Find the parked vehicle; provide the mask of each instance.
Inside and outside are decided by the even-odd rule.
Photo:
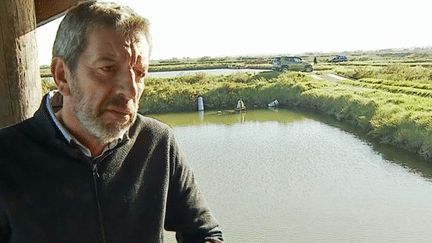
[[[328,60],[328,62],[341,62],[348,61],[348,58],[345,56],[338,55]]]
[[[273,62],[273,70],[284,71],[290,70],[301,71],[312,72],[314,67],[310,64],[304,61],[302,58],[294,56],[293,57],[283,56],[281,57],[275,57],[274,61]]]

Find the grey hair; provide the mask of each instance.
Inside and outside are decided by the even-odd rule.
[[[138,41],[139,34],[143,33],[146,38],[149,48],[149,57],[152,49],[152,39],[150,31],[150,24],[148,20],[135,12],[129,7],[115,3],[92,1],[88,1],[79,4],[69,10],[59,26],[53,47],[52,58],[59,57],[63,59],[70,70],[75,73],[79,57],[85,50],[88,43],[87,39],[89,31],[95,28],[108,28],[122,34],[126,37],[130,38],[132,42]]]

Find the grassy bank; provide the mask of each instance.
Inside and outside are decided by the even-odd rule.
[[[259,107],[264,107],[270,102],[276,99],[284,106],[300,107],[319,111],[360,127],[367,132],[369,136],[378,139],[383,143],[390,144],[408,149],[421,155],[428,160],[432,162],[432,77],[429,69],[425,68],[404,66],[390,66],[377,69],[373,67],[354,70],[351,74],[360,78],[356,80],[348,79],[337,84],[315,79],[303,73],[293,72],[280,73],[274,72],[265,72],[257,75],[245,73],[232,75],[210,76],[201,73],[194,75],[171,78],[148,78],[141,104],[140,113],[175,112],[197,110],[197,97],[202,95],[207,110],[234,109],[238,99],[242,98],[248,108]],[[352,72],[348,68],[345,72]]]

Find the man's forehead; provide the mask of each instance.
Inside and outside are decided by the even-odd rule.
[[[132,37],[124,35],[109,29],[102,28],[100,29],[95,29],[89,32],[89,47],[96,51],[96,55],[100,58],[107,59],[112,58],[113,60],[115,56],[121,55],[127,53],[131,56],[142,56],[142,60],[143,62],[148,60],[149,52],[149,46],[146,38],[144,34],[137,34]]]
[[[146,38],[144,34],[137,34],[136,37],[128,41],[129,48],[133,48],[136,53],[137,51],[137,54],[142,56],[146,58],[144,59],[148,59],[149,53],[149,45]]]

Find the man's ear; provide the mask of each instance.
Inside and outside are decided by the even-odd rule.
[[[51,67],[51,72],[56,84],[59,91],[63,96],[69,96],[70,94],[70,87],[72,79],[72,76],[70,71],[65,62],[62,58],[58,57],[56,57],[52,60]]]

